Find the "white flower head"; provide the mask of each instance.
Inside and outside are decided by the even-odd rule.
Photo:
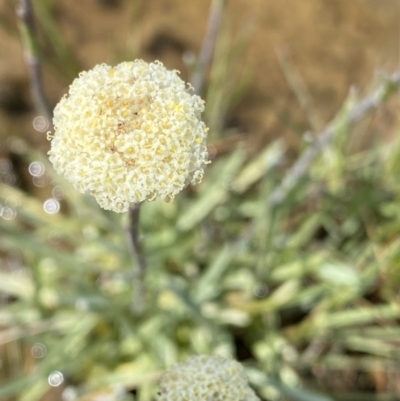
[[[68,95],[64,96],[55,108],[53,122],[55,131],[51,141],[50,160],[57,172],[65,176],[79,192],[92,194],[102,208],[119,212],[126,212],[131,204],[158,198],[169,201],[188,184],[197,184],[202,180],[204,166],[208,163],[206,140],[208,129],[201,120],[201,114],[204,110],[204,103],[201,98],[191,93],[175,71],[169,71],[159,62],[151,63],[138,60],[132,62],[124,62],[114,67],[102,64],[80,74],[70,87]]]
[[[184,363],[178,364],[174,366],[162,376],[157,401],[259,401],[253,390],[249,386],[247,377],[241,364],[233,360],[217,356],[200,355],[191,357]]]

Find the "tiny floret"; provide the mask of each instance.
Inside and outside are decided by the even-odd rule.
[[[133,62],[124,62],[114,67],[102,64],[80,74],[71,85],[68,92],[55,107],[53,120],[54,132],[51,136],[50,160],[56,171],[65,176],[79,192],[92,194],[102,208],[119,212],[127,212],[129,205],[159,198],[165,201],[172,201],[174,196],[189,184],[196,184],[201,181],[208,158],[206,143],[207,129],[200,116],[204,109],[204,103],[199,96],[191,94],[189,89],[175,71],[167,70],[161,62],[150,63],[137,60]]]
[[[259,401],[259,399],[250,387],[242,365],[236,361],[217,356],[200,355],[191,357],[184,363],[178,364],[174,366],[162,376],[157,401]]]

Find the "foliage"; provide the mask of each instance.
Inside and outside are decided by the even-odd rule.
[[[148,267],[145,278],[145,312],[139,316],[134,313],[132,287],[134,267],[127,244],[125,217],[101,210],[90,197],[80,195],[52,170],[46,156],[29,149],[20,156],[28,163],[37,162],[44,166],[46,175],[62,197],[60,213],[48,214],[43,207],[43,200],[15,186],[0,184],[2,210],[0,245],[2,264],[0,271],[0,290],[5,301],[0,312],[0,350],[3,363],[0,367],[0,398],[15,396],[22,401],[38,401],[61,376],[64,393],[85,401],[106,393],[113,399],[131,399],[134,390],[139,401],[154,398],[157,380],[162,369],[191,355],[200,353],[230,355],[245,363],[250,380],[263,399],[326,400],[331,398],[308,391],[306,378],[311,373],[323,379],[326,372],[357,372],[360,376],[398,371],[400,356],[398,344],[400,311],[399,304],[400,217],[399,208],[400,187],[398,179],[400,143],[394,139],[386,143],[377,139],[375,146],[364,149],[357,145],[354,130],[362,133],[363,125],[352,129],[346,125],[354,100],[351,95],[337,119],[335,137],[280,204],[271,204],[268,197],[286,172],[286,147],[281,139],[271,142],[255,156],[242,142],[228,154],[216,156],[201,185],[187,190],[172,203],[152,202],[142,206],[141,229]],[[215,74],[208,89],[208,115],[217,129],[221,129],[221,117],[237,95],[231,86],[236,76],[225,72],[230,68],[235,72],[239,59],[235,48],[213,67]],[[223,141],[223,131],[211,139]]]

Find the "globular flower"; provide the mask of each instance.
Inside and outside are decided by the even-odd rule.
[[[119,212],[128,211],[129,205],[159,198],[170,202],[186,185],[199,183],[203,177],[204,167],[208,162],[208,155],[206,146],[207,128],[201,120],[204,104],[200,97],[193,95],[175,71],[167,70],[160,62],[150,63],[137,60],[133,62],[124,62],[114,67],[103,64],[79,75],[70,86],[69,91],[55,107],[53,120],[54,134],[50,135],[51,141],[50,159],[56,171],[65,176],[79,192],[92,194],[102,208]]]
[[[259,401],[259,399],[250,387],[245,373],[241,364],[233,360],[217,356],[200,355],[190,357],[185,363],[181,363],[174,366],[162,376],[157,401]]]

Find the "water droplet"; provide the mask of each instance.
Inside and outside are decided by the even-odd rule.
[[[48,235],[48,237],[47,237],[49,242],[54,245],[57,245],[61,243],[62,238],[61,234],[57,231],[55,230],[51,230]]]
[[[64,190],[59,186],[55,186],[52,191],[52,193],[53,197],[57,200],[61,200],[65,198]]]
[[[46,353],[46,348],[43,344],[39,343],[36,343],[32,348],[31,350],[32,356],[39,359],[44,357]]]
[[[63,375],[62,373],[58,371],[54,371],[49,375],[48,380],[49,385],[53,387],[56,387],[63,383],[64,379]]]
[[[45,168],[42,162],[35,161],[30,164],[28,169],[30,174],[35,177],[39,177],[43,175],[45,171]]]
[[[76,399],[77,397],[77,392],[75,388],[71,386],[69,386],[65,388],[62,394],[62,400],[65,401],[72,401]]]
[[[49,122],[47,118],[43,116],[38,116],[36,117],[35,117],[32,124],[33,124],[34,129],[40,132],[45,132],[49,127]]]
[[[33,180],[32,180],[35,186],[42,188],[46,186],[48,182],[48,180],[46,176],[43,175],[39,177],[33,177]]]
[[[6,220],[11,220],[15,218],[17,213],[16,212],[13,208],[9,207],[3,207],[1,211],[1,217]]]
[[[51,198],[49,199],[48,199],[44,202],[43,207],[46,213],[51,214],[55,214],[59,212],[60,208],[60,203],[55,199]]]
[[[14,174],[1,174],[0,172],[0,180],[2,183],[7,185],[11,185],[15,184],[16,180],[16,178]]]
[[[12,165],[10,161],[6,159],[0,159],[0,173],[7,173],[11,171],[12,167]]]
[[[257,283],[254,288],[254,295],[259,298],[263,298],[267,295],[269,291],[267,286],[265,284],[261,283]]]

